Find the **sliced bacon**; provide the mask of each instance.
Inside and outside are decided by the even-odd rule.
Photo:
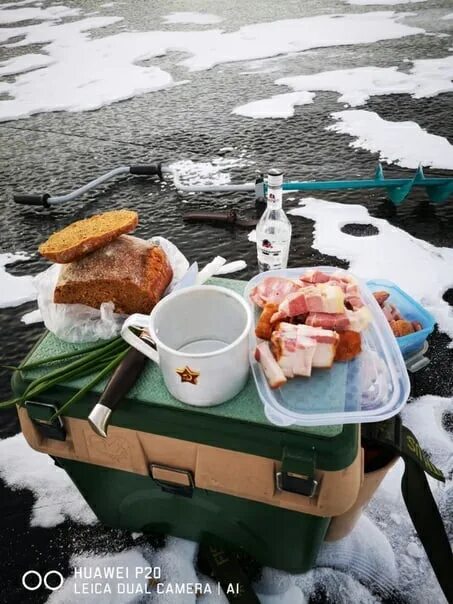
[[[255,359],[261,364],[264,373],[271,388],[278,388],[285,384],[287,380],[281,368],[274,357],[270,349],[268,342],[262,342],[257,347],[255,351]]]
[[[361,332],[368,327],[372,320],[372,316],[370,311],[367,306],[364,306],[359,309],[354,311],[346,310],[346,314],[349,320],[349,330],[357,332]]]
[[[334,314],[324,313],[310,313],[307,317],[305,323],[311,326],[339,332],[349,329],[350,322],[346,313],[340,313]]]
[[[281,319],[294,317],[300,315],[308,313],[308,309],[304,293],[306,288],[302,288],[296,292],[288,294],[280,304],[277,312],[271,317],[271,323]]]
[[[317,284],[321,283],[325,283],[329,281],[331,277],[327,274],[321,271],[315,270],[310,270],[303,274],[299,279],[307,283]]]
[[[313,359],[312,366],[316,368],[330,368],[333,364],[339,339],[339,336],[336,332],[306,325],[298,325],[297,327],[299,332],[312,339],[316,342],[316,350]]]
[[[284,300],[287,295],[301,289],[301,284],[286,278],[276,277],[265,277],[252,291],[250,295],[251,300],[260,307],[264,307],[265,303],[279,304]]]
[[[316,342],[312,339],[302,334],[298,329],[299,326],[283,322],[279,326],[279,330],[272,333],[272,348],[278,363],[282,369],[284,374],[287,378],[291,378],[295,376],[302,376],[309,377],[311,373],[313,358],[316,351]]]

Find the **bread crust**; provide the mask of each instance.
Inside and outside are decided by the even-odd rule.
[[[142,313],[147,315],[162,297],[173,276],[173,271],[166,255],[161,247],[127,235],[122,235],[117,240],[85,257],[62,267],[54,294],[54,303],[83,304],[97,309],[105,302],[113,302],[115,312],[122,314]]]
[[[64,264],[75,261],[113,241],[121,235],[133,231],[138,224],[138,212],[127,210],[112,210],[114,211],[99,214],[83,220],[75,222],[50,236],[47,240],[38,247],[41,255],[54,262]]]

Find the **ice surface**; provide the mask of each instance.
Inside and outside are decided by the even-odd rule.
[[[294,105],[312,101],[317,91],[331,91],[339,94],[338,103],[348,103],[352,107],[363,105],[372,96],[394,94],[409,94],[414,98],[431,97],[444,92],[453,91],[453,55],[441,58],[412,61],[412,66],[408,73],[400,72],[396,66],[386,67],[370,66],[321,72],[310,75],[291,76],[277,79],[274,84],[287,86],[293,89],[295,93],[284,93],[270,98],[252,102],[234,109],[233,113],[250,117],[259,118],[263,117],[284,118],[294,115]],[[311,100],[300,102],[292,102],[298,99],[297,93],[311,93]]]
[[[446,138],[429,133],[413,121],[397,122],[386,121],[374,112],[363,110],[350,110],[332,113],[333,117],[339,122],[330,126],[326,130],[352,135],[355,139],[350,145],[351,147],[365,149],[373,153],[378,153],[380,160],[390,164],[394,163],[403,167],[416,168],[420,165],[444,169],[453,169],[453,147]]]
[[[166,23],[173,24],[199,24],[203,25],[208,24],[215,24],[221,22],[223,19],[219,16],[207,13],[191,12],[174,12],[167,15],[162,18]]]
[[[8,486],[15,490],[22,489],[30,489],[35,496],[30,523],[33,526],[52,527],[62,523],[67,518],[82,524],[91,524],[97,521],[95,516],[65,471],[57,467],[48,455],[34,451],[27,443],[23,435],[20,433],[10,438],[0,440],[0,476]]]
[[[443,293],[453,285],[453,248],[440,248],[414,237],[383,219],[372,217],[364,206],[353,204],[340,204],[310,197],[303,199],[300,207],[288,211],[288,214],[305,217],[315,221],[313,247],[323,253],[349,261],[351,272],[365,279],[388,279],[395,282],[410,295],[422,303],[434,316],[441,330],[453,338],[453,309],[442,298]],[[355,237],[341,231],[341,227],[348,223],[371,224],[378,228],[379,234],[367,237]]]
[[[33,283],[33,277],[28,275],[18,276],[13,275],[7,272],[5,267],[14,262],[22,260],[26,260],[30,257],[22,252],[17,253],[6,253],[0,254],[0,308],[13,307],[18,306],[22,304],[36,299],[37,293]]]
[[[232,112],[236,114],[254,118],[286,118],[294,115],[294,106],[313,103],[314,93],[306,92],[294,92],[277,95],[270,98],[251,102],[236,108]]]
[[[38,25],[7,27],[0,32],[0,43],[20,35],[24,39],[9,45],[18,48],[33,44],[43,44],[42,53],[47,53],[51,62],[47,67],[27,73],[19,73],[13,82],[4,82],[2,91],[13,98],[0,101],[0,121],[15,119],[46,111],[74,111],[93,110],[108,104],[174,85],[172,75],[156,66],[137,63],[176,51],[190,55],[178,63],[193,71],[208,69],[223,63],[267,58],[286,53],[300,52],[311,48],[355,44],[365,44],[423,33],[423,29],[407,25],[400,22],[405,15],[388,11],[357,14],[328,15],[251,24],[229,33],[216,29],[197,31],[160,31],[119,33],[91,39],[88,31],[112,25],[122,19],[115,17],[91,17],[67,23],[55,22],[43,22]],[[11,12],[3,10],[0,15]]]
[[[71,603],[84,604],[138,604],[139,601],[143,602],[143,598],[140,594],[146,593],[147,580],[139,570],[136,578],[137,569],[149,568],[149,564],[137,548],[115,554],[103,555],[86,554],[72,557],[70,563],[72,569],[77,569],[78,573],[87,573],[81,577],[72,574],[64,583],[61,589],[53,592],[47,600],[47,604],[67,604]],[[113,568],[123,573],[124,578],[119,579],[115,577],[103,578],[84,578],[84,576],[91,577],[98,568],[101,573]],[[120,584],[128,585],[128,590],[133,593],[122,593]],[[86,583],[87,594],[82,593],[82,587]],[[95,588],[96,583],[98,592],[90,594],[90,590]],[[147,601],[152,596],[145,596]]]

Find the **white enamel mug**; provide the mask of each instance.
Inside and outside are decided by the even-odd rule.
[[[187,404],[197,406],[210,406],[219,404],[233,398],[244,386],[247,380],[249,368],[248,353],[248,337],[252,324],[252,314],[248,305],[240,295],[223,287],[208,285],[187,287],[167,296],[155,306],[150,315],[134,314],[127,318],[122,328],[121,335],[125,340],[159,365],[167,388],[174,397]],[[156,346],[156,350],[132,332],[130,327],[145,328]]]

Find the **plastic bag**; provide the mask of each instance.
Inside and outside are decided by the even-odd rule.
[[[119,335],[125,316],[114,312],[114,306],[112,302],[103,303],[99,310],[80,304],[54,304],[53,297],[61,266],[56,264],[35,277],[34,284],[38,292],[37,299],[39,309],[46,328],[62,340],[73,343],[91,342],[100,339],[110,339]],[[160,245],[167,255],[173,270],[173,278],[165,293],[170,293],[188,269],[189,264],[186,258],[173,243],[162,237],[154,237],[149,241]]]

